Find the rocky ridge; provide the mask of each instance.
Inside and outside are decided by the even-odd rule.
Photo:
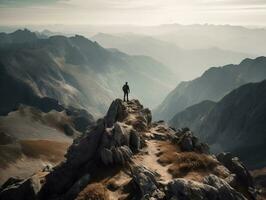
[[[136,100],[125,102],[117,98],[111,105],[105,117],[98,120],[96,125],[74,141],[65,156],[66,160],[52,169],[48,167],[25,180],[11,178],[0,188],[0,200],[46,199],[75,199],[79,200],[92,199],[191,199],[229,200],[255,199],[255,192],[252,179],[248,171],[239,159],[227,153],[223,153],[216,156],[208,153],[208,145],[200,142],[187,127],[176,130],[168,126],[162,121],[152,123],[152,118],[150,110],[145,108]]]

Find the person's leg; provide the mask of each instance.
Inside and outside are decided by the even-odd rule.
[[[128,93],[126,94],[127,98],[127,101],[129,101],[128,97]]]
[[[124,97],[123,101],[125,101],[126,93],[124,91]]]

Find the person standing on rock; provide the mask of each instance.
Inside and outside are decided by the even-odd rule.
[[[129,100],[128,99],[128,95],[130,91],[130,89],[128,85],[128,82],[126,82],[122,88],[122,89],[124,93],[124,101],[126,101],[126,98],[128,102]]]

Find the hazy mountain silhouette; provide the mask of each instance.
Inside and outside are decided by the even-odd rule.
[[[218,48],[210,48],[210,47],[203,49],[184,49],[179,47],[175,44],[169,41],[169,42],[157,39],[154,37],[142,35],[131,34],[127,33],[114,35],[100,33],[91,38],[98,42],[102,45],[107,48],[116,48],[126,53],[136,55],[145,55],[150,56],[161,62],[170,68],[182,80],[188,80],[196,77],[200,74],[204,72],[210,66],[216,66],[223,65],[231,63],[234,64],[238,63],[245,58],[250,57],[255,57],[250,54],[239,53],[227,50],[223,50]]]
[[[184,125],[192,128],[199,137],[213,146],[213,150],[218,151],[231,151],[239,156],[247,163],[249,167],[255,168],[264,167],[266,163],[265,154],[265,145],[266,137],[265,133],[266,127],[265,121],[266,117],[266,81],[256,83],[249,83],[234,90],[217,103],[206,101],[190,107],[174,116],[172,120],[168,123],[172,126],[177,128]]]
[[[242,61],[239,65],[227,65],[223,67],[213,67],[208,70],[200,77],[191,81],[182,82],[169,94],[161,104],[161,105],[156,108],[154,112],[156,118],[159,119],[159,118],[167,120],[171,119],[174,115],[188,107],[206,100],[218,101],[227,94],[234,89],[246,83],[253,82],[258,82],[264,80],[266,77],[266,57],[259,57],[255,59],[246,59]]]
[[[0,33],[0,45],[8,44],[13,43],[20,43],[31,42],[37,40],[38,38],[35,33],[32,32],[27,29],[23,29],[25,30],[18,30],[14,32],[7,34],[9,33]]]
[[[200,126],[201,126],[202,122],[206,117],[208,114],[216,104],[215,102],[208,100],[206,100],[191,106],[182,111],[177,113],[169,122],[169,125],[176,128],[183,127],[188,127],[193,131],[198,131]]]
[[[81,36],[70,37],[58,36],[53,36],[47,39],[38,39],[34,33],[24,30],[9,34],[1,34],[13,39],[8,41],[9,45],[5,45],[1,47],[0,61],[8,76],[23,83],[32,89],[36,95],[41,97],[46,96],[56,99],[62,104],[86,109],[91,113],[99,116],[106,111],[107,107],[113,98],[122,94],[121,89],[121,85],[127,80],[132,87],[132,95],[140,98],[147,104],[154,106],[158,104],[171,88],[176,81],[170,71],[163,65],[148,57],[142,56],[130,56],[118,51],[104,49],[97,43],[89,40]],[[26,34],[27,42],[21,43],[21,37]],[[24,92],[22,88],[15,96]],[[5,105],[1,104],[2,109],[6,109]],[[4,92],[1,96],[5,96]]]

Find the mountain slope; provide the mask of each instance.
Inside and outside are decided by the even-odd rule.
[[[222,99],[211,111],[203,121],[198,131],[199,135],[206,141],[213,145],[218,144],[223,150],[235,152],[250,166],[255,167],[263,167],[266,163],[265,156],[266,152],[265,145],[266,137],[265,133],[266,129],[266,88],[266,81],[250,84],[245,85],[233,91]],[[251,156],[255,154],[257,156]]]
[[[47,96],[56,99],[62,104],[69,105],[80,108],[84,108],[96,116],[102,115],[106,110],[113,97],[122,95],[121,86],[127,80],[131,86],[132,96],[138,97],[151,106],[157,105],[163,97],[170,90],[172,86],[176,82],[173,75],[167,70],[165,66],[148,57],[142,56],[130,56],[121,52],[110,50],[106,50],[96,43],[89,40],[81,36],[70,37],[58,36],[53,36],[47,39],[36,39],[33,36],[31,41],[20,43],[15,40],[8,45],[1,46],[0,51],[0,62],[7,75],[13,79],[29,86],[35,95],[42,97]],[[24,31],[19,37],[25,34],[30,34]],[[5,105],[0,106],[5,107]]]
[[[198,131],[200,126],[208,114],[216,104],[215,102],[207,100],[204,101],[199,103],[191,106],[185,109],[185,110],[178,113],[169,121],[169,125],[176,128],[184,127],[188,127],[193,131]]]
[[[200,102],[206,100],[218,101],[227,94],[234,89],[246,83],[253,82],[258,82],[264,80],[266,77],[266,57],[259,57],[255,59],[246,59],[242,61],[239,65],[228,65],[223,67],[219,67],[211,68],[208,70],[200,77],[191,81],[185,82],[180,83],[165,99],[155,110],[154,112],[156,119],[162,119],[169,120],[177,113],[192,105]]]
[[[36,34],[26,29],[22,30],[18,30],[9,34],[5,33],[0,33],[0,45],[4,45],[12,43],[22,43],[36,41],[38,38]]]
[[[97,42],[107,48],[116,48],[126,53],[133,55],[145,55],[150,56],[163,63],[176,73],[179,78],[183,80],[188,80],[198,76],[206,70],[208,66],[215,66],[224,65],[230,63],[238,63],[245,58],[252,57],[252,55],[225,50],[217,48],[193,49],[189,49],[191,50],[181,48],[172,43],[163,41],[150,36],[131,34],[122,34],[112,35],[100,33],[91,38],[91,39]]]
[[[176,128],[185,126],[192,127],[195,132],[201,139],[212,145],[214,151],[229,151],[234,153],[241,157],[249,167],[253,168],[264,167],[266,163],[265,156],[265,143],[266,137],[265,133],[266,129],[265,121],[266,117],[266,81],[247,84],[232,91],[217,103],[211,102],[203,102],[192,106],[174,116],[174,118],[170,121],[170,125]]]

